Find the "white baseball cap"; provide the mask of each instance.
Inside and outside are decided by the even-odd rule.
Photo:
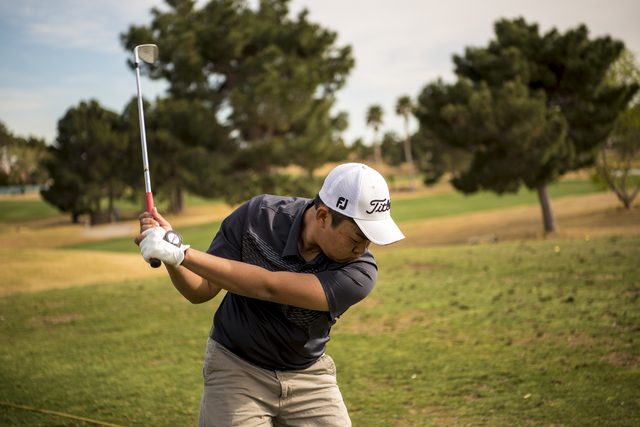
[[[387,245],[399,241],[405,237],[391,217],[390,212],[391,201],[388,186],[382,175],[373,169],[363,164],[357,163],[346,163],[338,166],[332,170],[326,178],[319,194],[321,200],[331,209],[353,219],[360,229],[371,242],[377,245]]]

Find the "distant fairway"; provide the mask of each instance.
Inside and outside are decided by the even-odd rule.
[[[440,217],[526,205],[538,205],[537,194],[523,188],[517,194],[507,194],[500,196],[490,192],[482,192],[477,194],[466,196],[458,192],[450,192],[443,194],[406,196],[393,201],[392,205],[393,219],[400,224],[408,222]],[[183,236],[185,242],[200,250],[206,250],[209,246],[219,227],[220,221],[195,226],[181,227],[175,227]],[[126,237],[64,246],[69,249],[96,250],[131,253],[139,253],[138,247],[131,244],[131,237]],[[554,199],[569,196],[573,196],[597,193],[599,191],[597,186],[588,181],[564,181],[550,186],[550,193]]]
[[[516,193],[508,193],[501,195],[485,191],[468,195],[456,191],[437,195],[421,197],[407,197],[396,200],[392,196],[392,214],[395,221],[399,223],[444,216],[448,216],[480,211],[498,209],[524,205],[535,205],[539,203],[537,193],[523,187]],[[549,186],[549,191],[552,199],[557,199],[562,197],[583,195],[595,193],[601,191],[598,186],[589,181],[562,181]]]
[[[29,197],[21,197],[17,196],[13,197],[7,196],[3,196],[0,200],[0,222],[22,222],[26,220],[49,218],[60,216],[59,211],[53,206],[33,196]]]

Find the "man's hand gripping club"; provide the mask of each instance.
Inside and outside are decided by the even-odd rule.
[[[151,259],[158,259],[166,264],[174,266],[181,265],[184,260],[184,252],[191,247],[188,245],[183,245],[177,246],[164,239],[166,232],[172,229],[170,225],[157,211],[154,207],[153,214],[146,213],[140,214],[141,234],[135,238],[135,243],[139,245],[141,249],[141,253],[146,262],[150,262]]]

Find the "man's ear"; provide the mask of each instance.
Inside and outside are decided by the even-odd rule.
[[[330,225],[331,221],[331,216],[328,209],[324,206],[319,206],[316,210],[315,219],[318,227],[320,228],[324,228],[329,225]]]

